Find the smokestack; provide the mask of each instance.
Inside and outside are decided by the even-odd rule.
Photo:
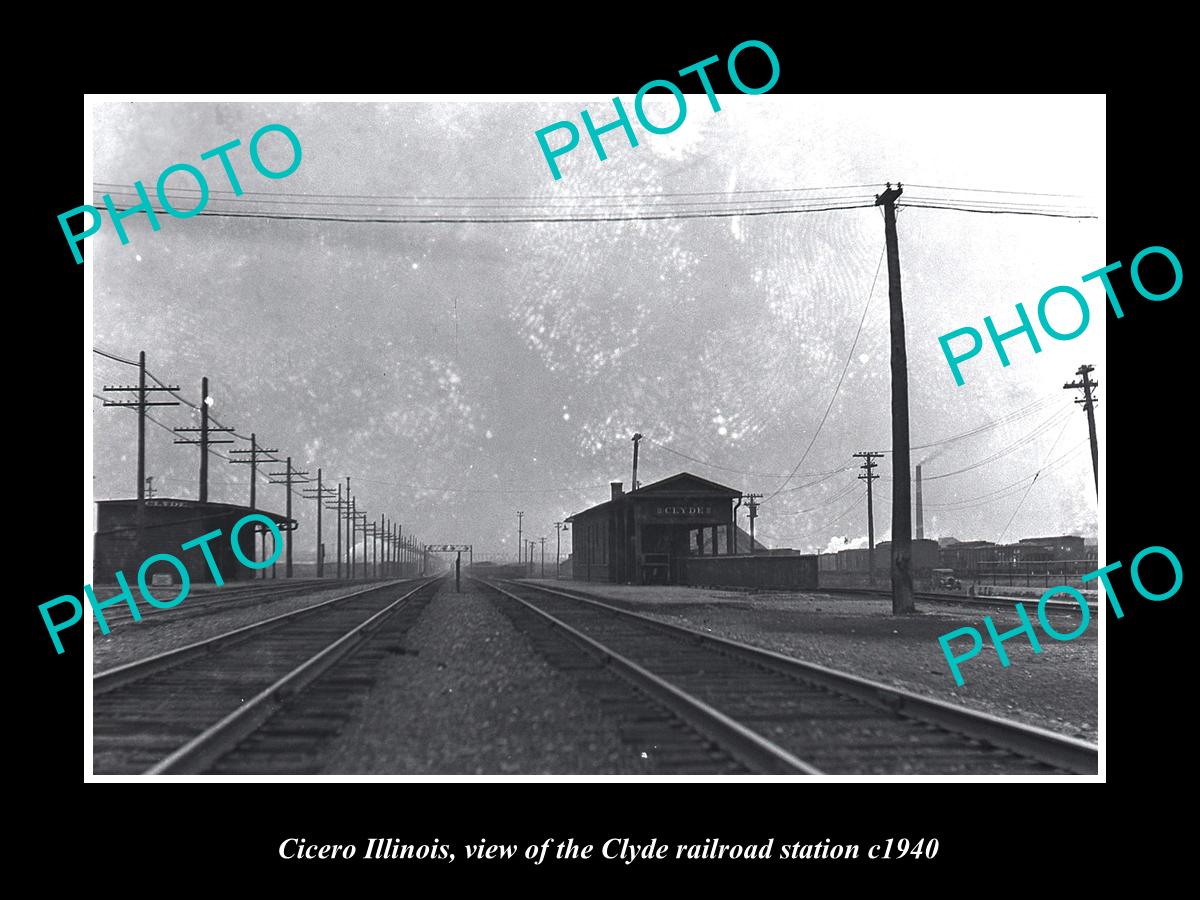
[[[610,483],[611,493],[611,499],[615,500],[619,498],[623,495],[622,482],[617,481]]]
[[[922,500],[922,465],[916,465],[915,490],[915,509],[916,531],[915,535],[916,539],[924,539],[923,509]]]

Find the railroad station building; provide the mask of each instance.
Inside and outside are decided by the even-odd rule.
[[[147,557],[162,553],[173,555],[184,564],[192,582],[210,583],[215,580],[199,546],[185,551],[180,546],[214,530],[221,530],[220,537],[207,542],[216,565],[225,581],[248,580],[259,576],[259,572],[242,565],[233,553],[229,537],[237,521],[251,512],[270,517],[283,532],[295,530],[295,520],[264,510],[229,504],[155,497],[146,500],[139,543],[136,499],[98,500],[94,552],[93,584],[115,582],[115,571],[122,570],[130,584],[134,585],[138,570]],[[273,552],[271,536],[262,523],[250,522],[237,535],[241,551],[249,560],[269,559]],[[161,562],[150,569],[151,576],[162,573],[178,579],[178,574],[170,562]],[[259,534],[261,530],[266,533],[265,544]]]
[[[641,584],[776,585],[816,587],[817,563],[816,556],[768,555],[760,543],[752,546],[749,537],[736,526],[735,514],[741,491],[683,472],[625,493],[621,482],[611,482],[609,500],[567,518],[574,532],[570,576],[575,580]]]

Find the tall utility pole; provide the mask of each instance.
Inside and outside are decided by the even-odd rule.
[[[544,567],[545,569],[545,546],[546,538],[542,537],[539,539],[541,547],[540,572],[540,576],[543,580],[545,576]]]
[[[1078,369],[1076,374],[1081,376],[1080,381],[1065,384],[1063,389],[1082,389],[1084,393],[1084,399],[1075,399],[1075,403],[1083,405],[1087,415],[1096,490],[1098,495],[1098,449],[1094,413],[1094,407],[1098,401],[1092,394],[1092,390],[1097,387],[1099,383],[1090,379],[1090,373],[1094,370],[1094,366],[1085,364]]]
[[[357,533],[361,531],[364,538],[362,569],[363,577],[367,578],[367,550],[366,546],[367,524],[368,515],[364,512],[360,513],[356,512],[353,526],[355,535],[355,541],[357,541]],[[355,550],[354,560],[356,561],[357,554]],[[361,525],[358,523],[361,518]]]
[[[638,472],[639,444],[643,438],[643,434],[635,433],[631,439],[633,443],[633,460],[632,471],[631,490],[638,490],[638,482],[637,478]]]
[[[378,523],[373,523],[374,527],[373,532],[374,541],[373,554],[373,573],[377,578],[381,571],[378,564],[386,561],[382,554],[385,523],[382,514]]]
[[[181,389],[177,386],[146,387],[146,353],[142,350],[139,354],[139,382],[137,386],[103,386],[103,392],[135,392],[138,399],[130,401],[116,401],[104,400],[104,407],[118,407],[133,408],[138,411],[137,477],[136,534],[137,551],[140,556],[144,544],[145,494],[146,477],[145,470],[145,433],[146,409],[151,406],[179,406],[179,402],[175,400],[149,400],[146,395],[153,392],[172,392]]]
[[[217,439],[209,437],[210,432],[233,432],[232,427],[209,427],[209,406],[208,379],[204,376],[202,383],[200,412],[201,416],[201,428],[186,428],[178,427],[172,430],[178,433],[199,433],[199,440],[175,440],[174,444],[185,444],[200,445],[199,498],[200,503],[206,503],[208,498],[208,466],[209,444],[233,443],[233,439]]]
[[[318,467],[316,488],[304,488],[303,492],[306,499],[316,499],[317,506],[317,578],[324,578],[324,556],[322,522],[322,510],[328,497],[333,495],[333,490],[322,486],[322,469]]]
[[[751,555],[756,554],[755,540],[754,536],[755,532],[755,521],[757,517],[757,512],[760,504],[756,501],[763,496],[761,493],[749,493],[744,496],[747,501],[750,533],[750,551]]]
[[[565,522],[560,521],[553,523],[556,530],[556,558],[555,579],[560,578],[560,573],[561,563],[560,559],[561,553],[561,534],[563,530],[568,530],[568,526]]]
[[[392,523],[389,523],[387,517],[383,515],[382,520],[383,527],[382,542],[382,573],[385,577],[390,575],[390,559],[392,528]]]
[[[401,553],[399,527],[398,523],[392,522],[390,526],[391,562],[391,572],[394,577],[401,572],[401,564],[400,559]]]
[[[284,473],[275,472],[267,474],[272,478],[271,484],[286,484],[286,514],[287,524],[285,528],[287,532],[285,561],[285,577],[293,578],[293,540],[291,536],[294,529],[294,523],[292,517],[292,487],[293,479],[307,475],[307,471],[297,471],[292,468],[292,457],[288,455]],[[274,480],[279,476],[284,476],[284,481]]]
[[[256,491],[257,471],[259,458],[262,457],[279,462],[268,455],[279,452],[276,448],[262,448],[257,445],[256,434],[252,432],[250,440],[251,446],[249,450],[239,449],[230,450],[230,454],[249,454],[249,459],[233,459],[229,461],[234,464],[249,464],[251,467],[249,508],[253,511],[257,509],[256,502]]]
[[[347,475],[346,480],[345,507],[344,507],[346,526],[346,566],[347,578],[354,578],[352,562],[352,550],[354,542],[353,531],[351,524],[354,509],[350,487],[351,479]]]
[[[524,545],[522,539],[522,525],[524,513],[523,511],[517,511],[518,523],[518,537],[519,557],[518,564],[520,565],[523,561]]]
[[[369,529],[364,527],[364,535],[371,538],[372,560],[372,578],[378,578],[378,555],[380,531],[382,524],[382,519],[378,522],[372,521],[369,525]]]
[[[249,454],[249,459],[229,459],[230,464],[247,464],[251,465],[250,474],[250,493],[249,507],[252,512],[257,509],[256,496],[257,470],[260,455],[274,462],[279,461],[270,455],[279,451],[274,448],[262,448],[257,445],[256,433],[252,432],[250,450],[235,449],[230,451],[231,454]],[[263,559],[267,558],[265,550],[267,529],[263,523],[256,523],[254,531],[260,535],[260,550]],[[261,578],[266,578],[265,568],[261,574]]]
[[[336,577],[339,581],[342,577],[342,543],[341,539],[342,531],[343,506],[342,495],[342,487],[339,481],[336,494],[337,499],[335,504],[326,504],[326,508],[336,510],[337,532],[336,552],[335,556],[336,560]]]
[[[912,553],[911,487],[907,363],[895,205],[902,192],[902,184],[892,188],[889,182],[884,193],[876,196],[875,205],[883,207],[885,227],[886,253],[888,262],[891,340],[892,436],[893,471],[892,549],[891,572],[894,615],[915,611],[911,565]]]
[[[867,485],[867,498],[869,554],[868,558],[869,572],[869,582],[874,583],[874,556],[873,501],[872,482],[880,477],[871,471],[879,465],[872,460],[884,456],[879,452],[864,451],[852,454],[857,458],[864,458],[865,462],[860,468],[865,469],[865,474],[857,476],[859,480],[865,480]]]

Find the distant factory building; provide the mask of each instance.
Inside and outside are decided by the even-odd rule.
[[[296,522],[278,514],[237,505],[157,497],[146,500],[140,546],[137,521],[137,501],[133,499],[97,501],[97,528],[94,538],[94,562],[93,583],[115,583],[115,571],[123,571],[129,584],[134,585],[139,567],[147,557],[162,553],[173,555],[184,564],[192,581],[199,583],[215,581],[199,546],[183,552],[180,546],[219,528],[221,537],[207,542],[217,567],[225,581],[252,579],[260,573],[242,565],[233,553],[230,538],[234,525],[245,515],[254,512],[270,517],[283,531],[294,530]],[[266,534],[265,555],[258,533],[258,523],[251,522],[242,528],[238,536],[240,550],[249,560],[268,558],[274,553],[271,534]],[[158,563],[150,571],[155,574],[168,574],[176,580],[179,573],[168,563]]]

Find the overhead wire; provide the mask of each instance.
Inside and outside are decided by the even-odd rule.
[[[381,216],[347,216],[217,211],[205,209],[195,213],[193,217],[243,218],[372,224],[477,224],[586,223],[599,223],[629,221],[655,221],[677,219],[749,217],[844,210],[870,207],[874,203],[859,203],[804,207],[791,207],[765,210],[749,209],[710,211],[679,211],[653,215],[639,213],[622,215],[590,216],[561,216],[555,215],[490,217],[476,216],[438,216],[434,217],[406,216],[387,217]],[[167,214],[165,210],[155,209],[155,213]]]
[[[863,308],[863,312],[839,379],[824,413],[809,443],[800,459],[786,480],[769,496],[762,501],[762,505],[768,502],[778,495],[803,464],[816,441],[831,410],[843,382],[863,328],[885,254],[886,250],[881,252],[875,273]]]
[[[1026,491],[1017,505],[997,540],[997,544],[1002,544],[1004,535],[1012,523],[1041,474],[1045,469],[1050,456],[1067,428],[1070,424],[1070,419],[1067,419],[1047,454],[1041,468],[1035,473],[1034,477]]]

